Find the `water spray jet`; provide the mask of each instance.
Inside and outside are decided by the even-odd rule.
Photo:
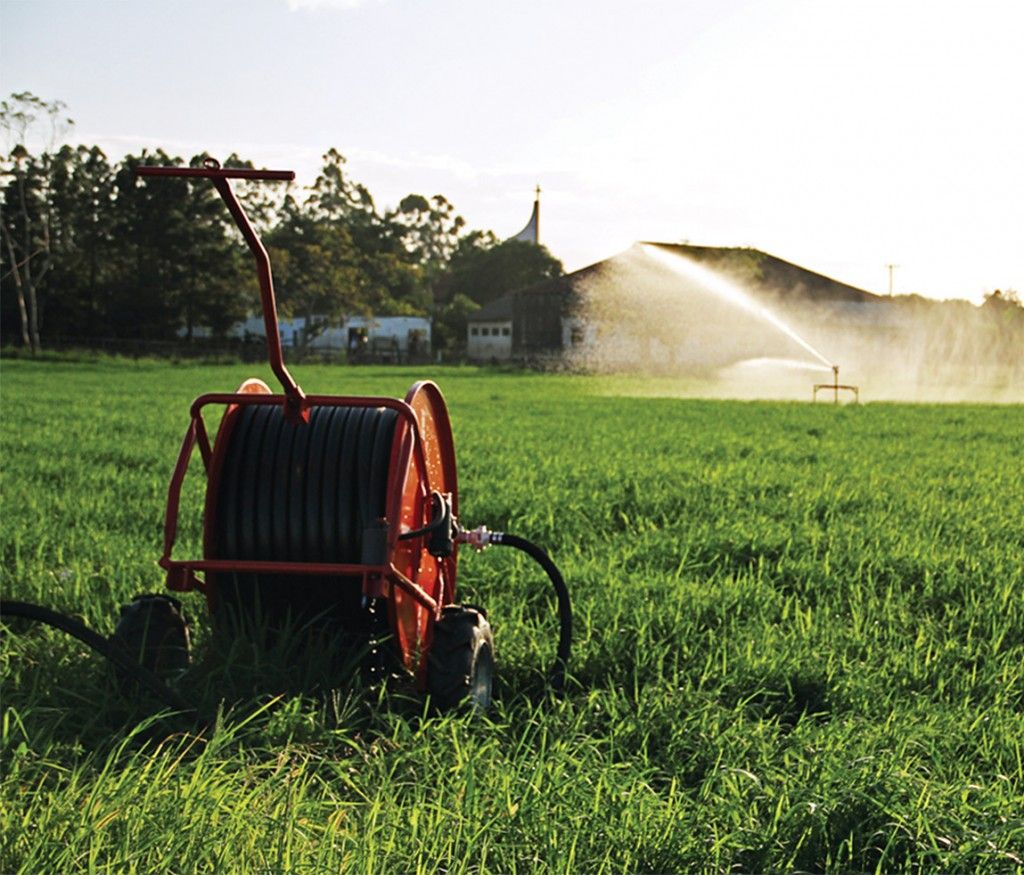
[[[695,284],[720,299],[754,316],[767,323],[797,344],[826,366],[830,366],[829,360],[770,308],[758,301],[736,283],[721,274],[678,253],[668,251],[657,244],[643,243],[639,245],[643,254],[684,281]]]

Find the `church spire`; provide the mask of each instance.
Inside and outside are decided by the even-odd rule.
[[[533,243],[539,245],[539,214],[541,189],[538,183],[535,188],[535,200],[531,217],[526,226],[520,232],[507,239]]]

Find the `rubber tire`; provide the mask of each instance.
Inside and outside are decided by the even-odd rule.
[[[452,605],[444,608],[440,619],[435,622],[427,669],[427,689],[434,707],[443,713],[464,707],[481,712],[488,710],[492,700],[494,669],[494,645],[491,627],[481,610],[469,607]]]
[[[189,625],[178,600],[165,594],[145,594],[137,596],[120,610],[120,618],[111,641],[121,646],[130,657],[165,681],[175,680],[191,666],[191,637]],[[134,688],[136,680],[119,669],[117,675],[120,686],[127,690]]]

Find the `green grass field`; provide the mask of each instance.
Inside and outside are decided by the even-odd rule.
[[[0,872],[338,872],[1017,871],[1024,863],[1024,409],[1018,406],[844,406],[627,397],[642,381],[435,369],[452,411],[460,471],[462,520],[519,533],[548,547],[571,585],[577,621],[572,690],[563,702],[545,696],[543,670],[551,661],[557,631],[548,583],[532,564],[509,550],[462,554],[461,599],[486,605],[495,631],[501,680],[498,704],[488,718],[435,717],[404,697],[345,687],[323,696],[274,696],[273,680],[209,665],[183,681],[183,692],[209,708],[225,701],[217,728],[202,735],[144,703],[122,700],[103,661],[65,635],[18,622],[3,633]],[[164,585],[158,569],[166,486],[194,395],[233,389],[252,369],[234,366],[4,361],[2,369],[3,594],[67,610],[108,634],[120,603]],[[306,391],[403,395],[420,370],[295,367]],[[200,595],[186,602],[203,642],[207,620]],[[178,554],[197,551],[195,518]]]

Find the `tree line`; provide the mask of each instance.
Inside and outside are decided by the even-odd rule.
[[[186,159],[160,151],[144,151],[112,163],[98,146],[57,144],[72,125],[63,104],[20,92],[0,103],[0,126],[8,140],[0,167],[0,270],[4,338],[38,351],[47,341],[84,342],[98,338],[193,339],[201,332],[224,338],[232,326],[258,310],[258,288],[251,257],[215,189],[207,180],[183,178],[141,179],[133,173],[139,165],[202,166],[206,153]],[[232,185],[270,253],[281,313],[306,318],[309,338],[348,315],[419,315],[433,318],[435,348],[457,349],[465,340],[465,318],[478,307],[515,288],[561,275],[563,266],[543,247],[519,241],[500,241],[491,231],[471,230],[444,195],[409,194],[393,208],[380,209],[365,186],[351,178],[341,152],[328,149],[319,174],[310,186],[238,181]],[[236,154],[225,159],[224,166],[251,168],[253,163]]]

